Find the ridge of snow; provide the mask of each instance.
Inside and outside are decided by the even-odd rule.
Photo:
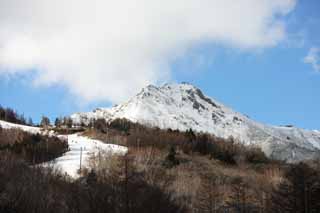
[[[8,122],[1,120],[0,121],[0,126],[4,129],[14,129],[12,128],[20,129],[27,132],[34,134],[40,134],[41,132],[41,128],[37,127],[28,126],[24,125],[16,124]]]

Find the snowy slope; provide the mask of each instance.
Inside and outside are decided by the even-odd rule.
[[[41,133],[41,128],[37,127],[33,127],[24,125],[16,124],[8,122],[1,120],[0,121],[0,126],[4,129],[10,129],[15,128],[20,129],[27,132],[34,134]]]
[[[278,159],[286,160],[292,162],[313,158],[319,155],[320,147],[320,135],[319,131],[313,131],[305,130],[294,127],[280,127],[267,125],[254,121],[243,115],[206,96],[197,88],[192,85],[185,83],[180,84],[167,84],[161,87],[150,85],[142,90],[142,91],[125,103],[111,108],[98,108],[92,112],[82,113],[77,113],[70,116],[75,123],[88,123],[91,119],[104,118],[108,121],[118,118],[126,118],[132,121],[159,127],[164,129],[169,128],[174,129],[185,130],[190,128],[200,132],[208,132],[220,137],[227,138],[232,135],[238,141],[247,145],[255,145],[261,147],[264,152],[269,156]]]
[[[0,126],[5,129],[10,129],[17,128],[32,134],[40,134],[53,135],[68,141],[69,151],[65,153],[60,157],[50,162],[44,163],[43,162],[42,166],[52,166],[55,168],[59,169],[62,173],[66,173],[72,177],[77,178],[78,176],[77,172],[79,168],[80,160],[80,153],[82,148],[82,164],[85,168],[88,162],[88,158],[91,153],[95,153],[101,151],[111,154],[117,154],[124,155],[128,151],[127,147],[111,144],[107,144],[97,140],[90,139],[86,137],[80,136],[79,134],[65,135],[57,135],[52,131],[48,132],[41,128],[37,127],[32,127],[23,125],[15,124],[8,122],[0,120]]]
[[[111,144],[106,144],[98,140],[89,139],[89,138],[81,136],[77,134],[66,135],[68,142],[70,151],[67,152],[62,156],[56,159],[52,162],[50,162],[46,165],[52,165],[57,168],[63,173],[65,173],[75,178],[78,177],[77,171],[79,170],[80,166],[80,162],[81,148],[82,150],[82,163],[83,167],[88,166],[88,159],[91,153],[93,153],[101,151],[106,152],[112,154],[117,154],[124,155],[127,151],[127,147]]]
[[[32,134],[40,134],[45,135],[52,136],[56,135],[54,131],[52,130],[47,130],[39,127],[35,127],[24,125],[16,124],[8,122],[1,120],[0,121],[0,126],[4,129],[19,129],[23,131],[28,132]]]

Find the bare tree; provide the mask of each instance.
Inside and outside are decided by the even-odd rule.
[[[202,178],[201,183],[200,189],[197,195],[196,212],[211,213],[215,213],[220,212],[223,206],[223,192],[221,188],[224,183],[224,178],[225,177],[216,175],[217,174],[208,173]]]
[[[50,126],[50,119],[48,117],[44,116],[43,115],[40,123],[41,128],[42,127],[46,127]]]

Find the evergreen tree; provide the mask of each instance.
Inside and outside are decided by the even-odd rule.
[[[33,126],[33,124],[34,126],[33,121],[31,117],[29,118],[28,119],[28,123],[26,123],[30,126]]]
[[[61,123],[61,122],[60,118],[56,118],[55,121],[54,125],[56,126],[54,127],[60,127]]]
[[[89,186],[91,186],[97,183],[97,176],[96,172],[92,169],[88,175],[87,174],[87,178],[86,181]]]
[[[67,122],[66,124],[68,128],[72,128],[73,124],[73,122],[71,118],[69,118],[68,117]]]
[[[63,120],[63,125],[67,126],[68,128],[72,128],[73,124],[73,122],[71,118],[69,117],[64,117]]]
[[[185,134],[189,142],[192,142],[196,140],[196,136],[192,129],[191,128],[187,130],[186,130]]]
[[[164,166],[168,168],[171,168],[177,165],[179,165],[180,162],[179,161],[176,157],[176,150],[174,146],[171,146],[168,154],[166,157],[164,162],[163,163]]]

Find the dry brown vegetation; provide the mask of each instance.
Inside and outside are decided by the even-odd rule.
[[[114,125],[102,122],[98,125],[93,124],[93,128],[87,130],[85,134],[103,141],[124,145],[130,147],[128,157],[137,170],[143,174],[148,183],[157,184],[163,191],[170,192],[177,203],[189,212],[289,212],[300,212],[293,209],[305,209],[301,212],[311,212],[319,209],[319,205],[311,205],[300,204],[295,207],[290,204],[280,206],[276,204],[275,197],[280,197],[282,185],[293,175],[289,172],[296,166],[268,159],[257,147],[245,147],[237,143],[231,138],[226,140],[205,134],[197,134],[192,131],[182,132],[171,130],[161,130],[157,128],[149,128],[123,120],[116,120]],[[320,183],[319,168],[312,168],[305,164],[298,168],[315,171],[319,179],[312,190],[313,196],[320,198]],[[296,194],[294,199],[310,199],[304,197],[303,188],[301,193]],[[108,160],[105,165],[93,166],[94,170],[98,171],[112,161]],[[175,162],[173,166],[167,166],[168,159]],[[174,157],[168,158],[171,152],[174,146]],[[300,178],[302,182],[311,177],[307,176]],[[288,189],[286,197],[290,197],[290,190]],[[285,197],[280,198],[285,202]],[[318,203],[320,201],[308,201]],[[95,157],[93,162],[97,162]]]
[[[30,168],[23,162],[10,155],[0,156],[0,212],[76,212],[151,213],[163,212],[214,213],[226,212],[245,213],[301,212],[306,213],[320,212],[320,170],[319,161],[289,165],[282,162],[270,160],[258,149],[254,147],[245,147],[235,142],[232,138],[225,140],[211,135],[195,133],[191,130],[184,132],[146,127],[123,120],[117,120],[109,124],[104,121],[94,123],[82,134],[110,143],[125,145],[129,147],[129,152],[124,156],[113,156],[108,153],[100,152],[90,157],[89,167],[83,170],[80,179],[72,180],[56,171],[49,168]]]
[[[68,150],[68,146],[67,142],[57,137],[37,134],[32,134],[15,128],[11,129],[0,129],[0,155],[4,153],[9,153],[14,154],[18,157],[23,159],[32,164],[40,163],[54,159],[60,156]]]

